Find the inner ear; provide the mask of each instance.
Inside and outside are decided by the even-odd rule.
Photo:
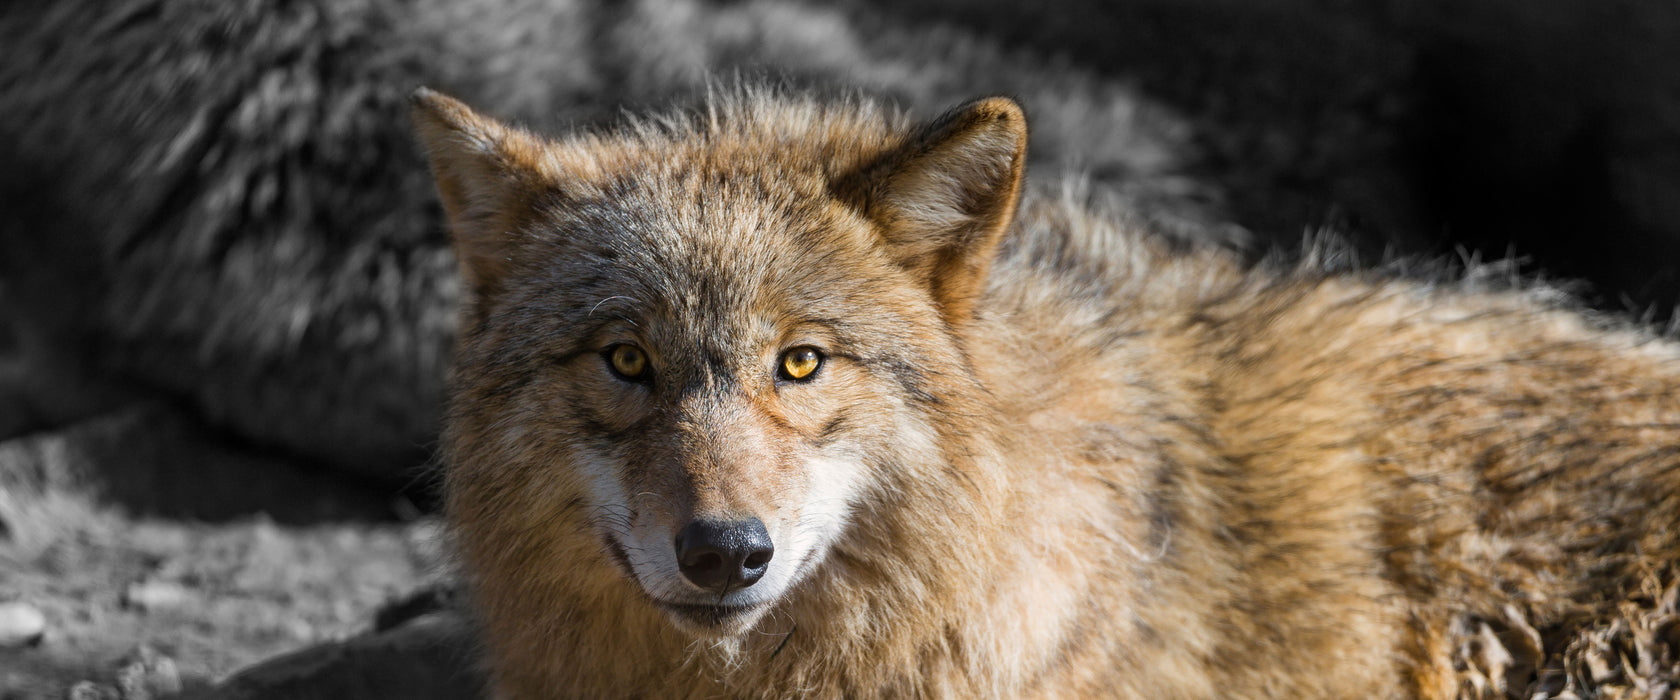
[[[998,244],[1012,220],[1020,194],[1026,156],[1027,128],[1023,110],[1010,98],[990,97],[963,104],[924,126],[904,145],[860,172],[856,182],[866,215],[880,229],[883,243],[901,266],[927,284],[947,323],[956,326],[966,320],[981,289]]]
[[[513,252],[518,236],[537,215],[537,199],[560,182],[551,152],[554,146],[542,138],[478,113],[457,100],[422,87],[411,96],[413,119],[418,139],[425,148],[450,227],[452,243],[466,287],[479,295],[494,291],[516,258]]]

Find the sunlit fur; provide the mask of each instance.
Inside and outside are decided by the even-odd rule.
[[[418,95],[416,112],[473,295],[465,306],[446,436],[448,509],[471,580],[497,690],[505,697],[801,697],[1454,698],[1495,692],[1462,680],[1477,661],[1465,630],[1564,630],[1606,619],[1641,577],[1672,576],[1680,537],[1680,349],[1644,331],[1564,309],[1543,289],[1461,278],[1427,283],[1387,271],[1331,273],[1319,264],[1246,266],[1222,251],[1172,245],[1066,196],[1029,192],[1016,208],[1025,122],[1006,99],[974,102],[925,125],[863,101],[828,103],[737,89],[688,113],[637,121],[615,132],[546,139],[503,126],[435,93]],[[767,576],[720,601],[753,609],[713,619],[660,605],[718,603],[676,573],[671,537],[692,517],[761,517],[777,548]],[[632,383],[612,374],[603,353],[618,342],[646,350],[649,379]],[[782,352],[808,344],[826,355],[811,381],[778,381]]]

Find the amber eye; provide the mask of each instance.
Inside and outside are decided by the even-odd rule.
[[[647,360],[643,351],[635,345],[621,344],[612,347],[607,354],[612,370],[622,378],[634,380],[642,378],[647,369]]]
[[[816,349],[808,346],[801,346],[786,351],[782,356],[781,361],[780,372],[783,378],[796,381],[808,380],[821,366],[823,357]]]

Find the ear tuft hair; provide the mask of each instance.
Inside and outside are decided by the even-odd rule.
[[[948,324],[957,325],[968,319],[974,297],[978,295],[999,241],[1013,219],[1023,178],[1027,141],[1026,119],[1019,105],[1009,98],[993,97],[967,102],[924,126],[907,144],[859,174],[867,215],[881,228],[884,242],[907,270],[925,279]]]
[[[539,137],[477,113],[462,102],[422,86],[411,95],[412,115],[418,139],[426,150],[451,231],[452,244],[469,290],[479,293],[493,292],[506,272],[517,232],[534,216],[536,197],[559,182],[545,154],[551,145]]]

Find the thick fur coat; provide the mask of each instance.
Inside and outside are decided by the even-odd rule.
[[[636,121],[621,130],[549,139],[503,125],[435,92],[418,93],[415,110],[468,282],[446,435],[448,508],[475,597],[496,687],[504,697],[805,697],[1456,698],[1562,688],[1588,674],[1577,646],[1606,624],[1666,625],[1680,544],[1680,346],[1635,327],[1569,310],[1543,288],[1470,277],[1433,283],[1398,274],[1242,264],[1224,251],[1172,243],[1067,197],[1022,187],[1027,121],[1011,100],[981,99],[922,124],[865,101],[830,102],[727,89],[696,112]],[[693,518],[762,518],[777,552],[762,581],[718,595],[687,583],[671,552],[674,534]],[[792,380],[785,359],[802,347],[820,352],[819,370]],[[618,364],[624,346],[646,362]]]

